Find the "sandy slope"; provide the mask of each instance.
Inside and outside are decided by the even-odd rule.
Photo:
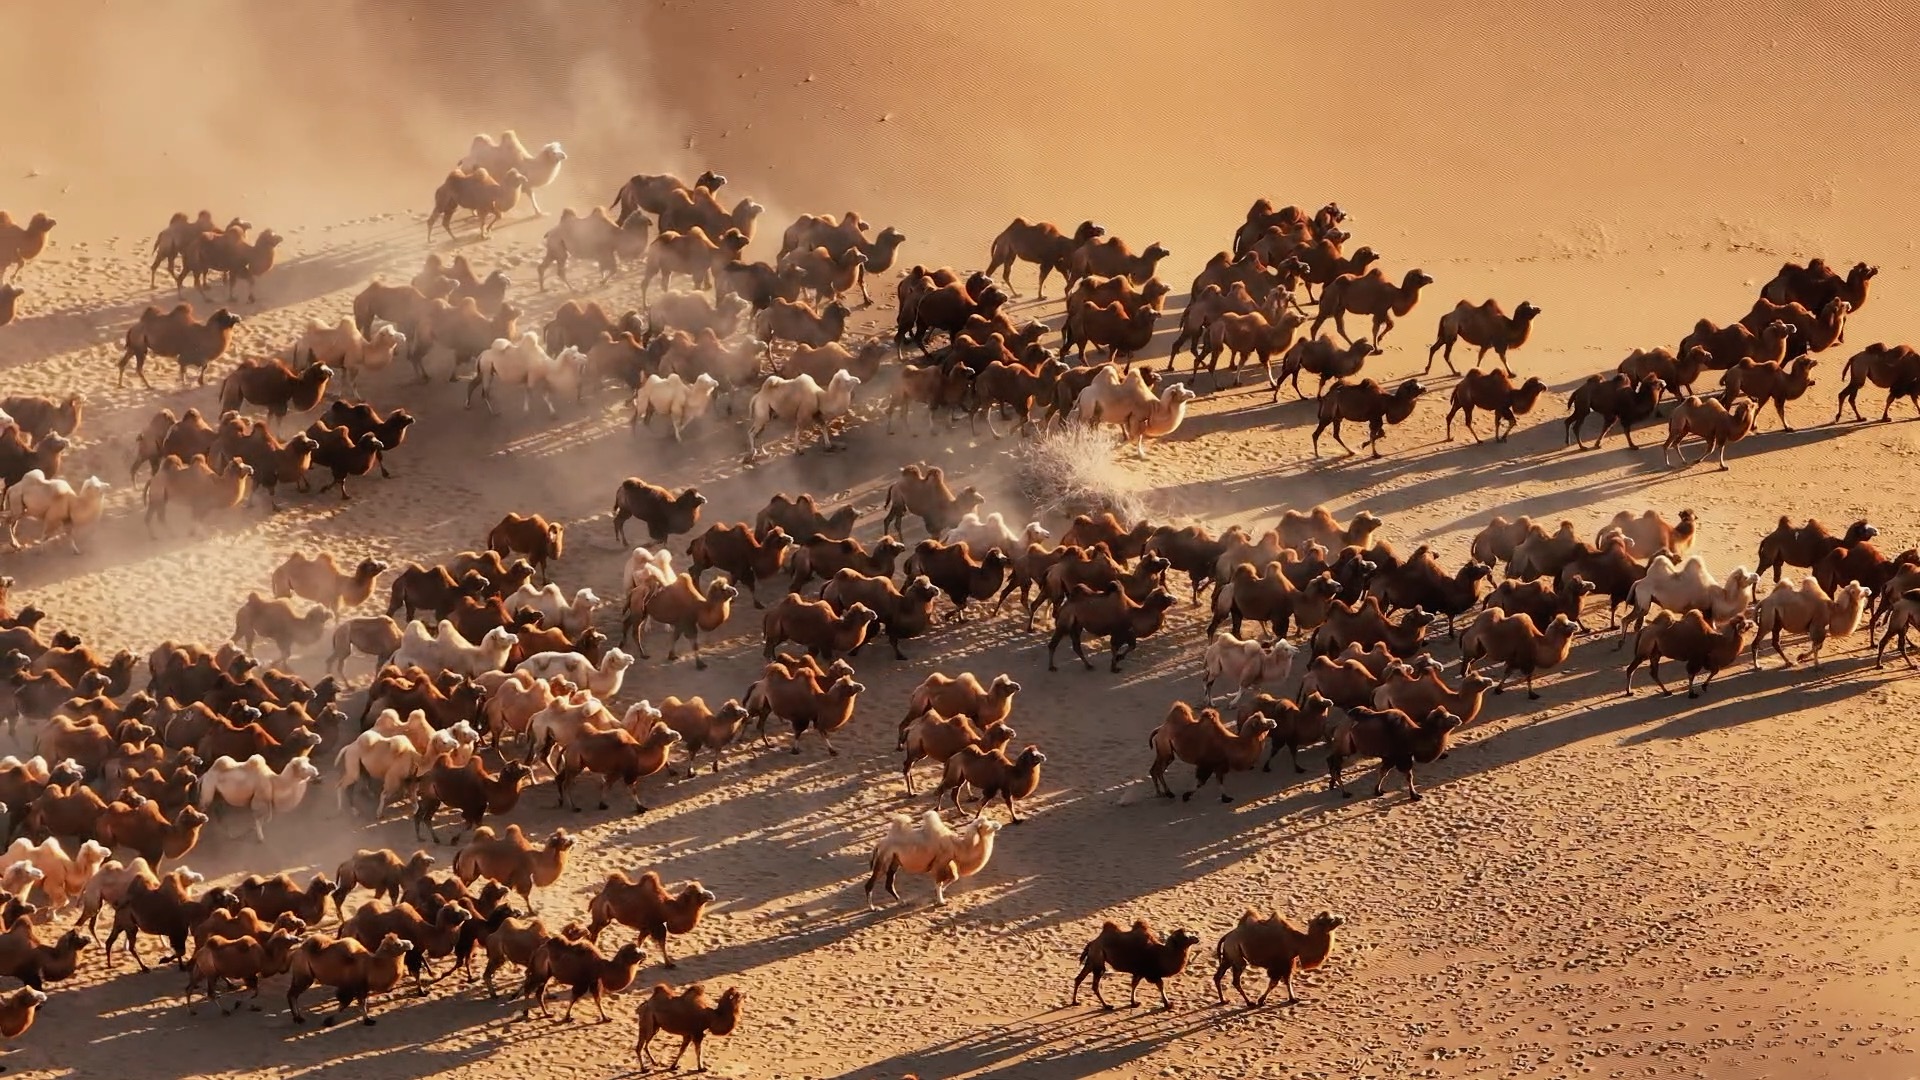
[[[290,236],[287,258],[246,314],[245,351],[279,346],[310,317],[335,318],[370,276],[415,270],[426,194],[474,130],[512,126],[573,153],[552,206],[598,202],[629,172],[717,167],[770,208],[767,223],[853,206],[912,235],[908,260],[972,265],[1011,215],[1099,219],[1137,245],[1166,241],[1177,292],[1259,193],[1311,205],[1337,197],[1392,272],[1421,264],[1439,283],[1392,337],[1378,374],[1415,372],[1434,317],[1457,298],[1533,299],[1547,310],[1518,364],[1564,390],[1636,345],[1673,344],[1697,316],[1733,319],[1784,257],[1878,261],[1880,289],[1793,414],[1802,434],[1770,432],[1736,449],[1732,474],[1662,471],[1651,454],[1563,452],[1556,395],[1506,447],[1442,443],[1438,401],[1390,436],[1383,461],[1313,461],[1307,405],[1266,406],[1265,390],[1215,395],[1142,466],[1166,515],[1259,526],[1287,507],[1373,508],[1402,549],[1433,542],[1451,563],[1491,511],[1571,518],[1587,531],[1621,508],[1697,509],[1706,525],[1698,549],[1721,569],[1745,559],[1778,513],[1874,519],[1890,551],[1920,536],[1907,478],[1919,447],[1911,425],[1818,427],[1851,349],[1912,334],[1911,142],[1903,137],[1911,31],[1877,8],[1571,8],[1522,18],[1513,5],[1455,3],[1444,22],[1373,2],[1288,17],[1240,3],[1112,18],[1109,6],[985,3],[938,14],[862,0],[812,8],[670,2],[586,20],[559,3],[475,16],[473,5],[304,3],[292,14],[206,3],[35,5],[10,21],[36,47],[0,71],[9,100],[53,100],[12,121],[0,207],[60,217],[55,247],[26,273],[21,322],[0,331],[0,389],[86,392],[95,411],[70,471],[114,480],[113,516],[84,558],[35,550],[0,561],[26,597],[104,646],[224,636],[234,606],[294,547],[428,561],[474,545],[506,509],[541,510],[575,529],[559,580],[609,590],[623,556],[607,533],[607,492],[629,473],[708,491],[712,521],[749,517],[776,488],[842,494],[868,510],[898,464],[923,457],[988,490],[1011,518],[1004,446],[947,432],[931,440],[856,430],[854,454],[740,467],[738,432],[714,425],[683,455],[609,403],[555,420],[461,413],[456,388],[375,383],[374,401],[423,414],[389,481],[224,523],[210,539],[147,538],[123,474],[132,432],[158,406],[213,408],[211,389],[114,390],[107,378],[124,325],[156,296],[142,277],[150,232],[176,207],[245,214]],[[1198,634],[1186,615],[1121,675],[1045,670],[1039,647],[1011,618],[974,620],[860,669],[869,692],[838,756],[751,751],[716,777],[650,788],[654,814],[558,813],[545,787],[516,816],[531,833],[563,823],[588,839],[543,913],[571,914],[606,871],[657,866],[671,881],[697,877],[723,898],[672,975],[748,991],[747,1023],[710,1058],[728,1076],[809,1077],[1700,1075],[1903,1077],[1912,1047],[1909,778],[1914,689],[1846,652],[1822,674],[1742,671],[1701,701],[1619,697],[1619,655],[1605,638],[1582,645],[1538,705],[1499,699],[1463,749],[1429,771],[1425,804],[1342,803],[1282,772],[1235,780],[1239,805],[1141,803],[1146,734],[1172,697],[1194,693]],[[608,1028],[521,1023],[456,982],[387,1010],[377,1029],[300,1034],[280,1016],[187,1019],[173,974],[107,977],[96,959],[55,1000],[8,1066],[27,1075],[609,1076],[630,1068],[631,995]],[[902,807],[891,729],[910,687],[933,665],[1021,679],[1020,731],[1052,756],[1032,824],[1006,831],[996,861],[943,912],[911,904],[869,916],[853,887],[882,814]],[[1173,1014],[1062,1009],[1073,955],[1103,917],[1192,926],[1211,944],[1246,904],[1348,916],[1340,952],[1293,1013],[1205,1007],[1204,979],[1181,979]],[[211,873],[332,866],[353,847],[412,843],[404,821],[362,831],[319,814],[280,830],[270,851],[216,838],[191,861]],[[744,609],[710,647],[713,669],[644,662],[626,696],[736,695],[758,669],[759,619]],[[511,269],[530,313],[562,299],[527,289],[542,225],[518,220],[469,256]],[[191,61],[153,44],[196,40]]]

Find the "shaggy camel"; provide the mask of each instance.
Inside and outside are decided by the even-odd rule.
[[[1039,274],[1039,299],[1045,299],[1044,286],[1049,274],[1057,270],[1064,278],[1067,272],[1067,260],[1081,245],[1106,235],[1105,229],[1091,221],[1083,221],[1071,235],[1065,234],[1049,222],[1032,222],[1023,217],[1016,217],[992,242],[989,261],[985,273],[990,276],[997,270],[1011,293],[1011,272],[1017,261],[1037,264]]]
[[[1756,409],[1772,404],[1785,432],[1791,433],[1796,430],[1786,419],[1784,410],[1787,403],[1799,399],[1817,382],[1811,375],[1818,362],[1812,355],[1802,355],[1786,366],[1776,362],[1759,363],[1747,358],[1725,372],[1722,379],[1723,392],[1722,401],[1729,403],[1742,396],[1752,399]]]
[[[8,212],[0,209],[0,283],[8,280],[10,275],[15,281],[26,264],[39,256],[45,248],[48,233],[58,224],[55,220],[44,213],[35,213],[24,228],[17,224]]]
[[[1618,534],[1626,539],[1629,556],[1643,563],[1663,551],[1677,559],[1684,559],[1692,549],[1700,519],[1692,508],[1683,508],[1678,513],[1676,523],[1669,523],[1656,511],[1649,509],[1636,516],[1631,511],[1621,510],[1597,534],[1594,543],[1596,549],[1605,548],[1611,536]]]
[[[1113,382],[1096,381],[1083,390],[1073,412],[1084,422],[1109,424],[1121,428],[1122,442],[1132,442],[1137,457],[1145,459],[1145,439],[1163,437],[1177,430],[1185,418],[1187,406],[1197,395],[1184,385],[1170,383],[1156,396],[1147,384],[1142,371],[1130,371],[1124,380]]]
[[[1672,456],[1689,435],[1704,440],[1707,450],[1694,462],[1688,462],[1680,451],[1682,465],[1694,464],[1717,452],[1720,471],[1729,470],[1725,458],[1727,446],[1743,438],[1751,432],[1758,411],[1753,400],[1743,397],[1735,399],[1730,407],[1718,399],[1706,399],[1692,395],[1674,409],[1669,419],[1669,432],[1664,447],[1663,461],[1672,467]]]
[[[1682,339],[1676,352],[1685,357],[1695,347],[1706,349],[1709,355],[1708,369],[1722,370],[1731,367],[1744,357],[1762,361],[1780,361],[1788,358],[1788,347],[1795,331],[1789,324],[1777,320],[1763,326],[1757,332],[1738,322],[1721,328],[1709,319],[1697,320],[1692,332]]]
[[[1684,356],[1677,356],[1670,350],[1660,346],[1650,350],[1636,349],[1618,365],[1617,370],[1636,382],[1649,376],[1658,377],[1676,401],[1692,393],[1692,387],[1703,371],[1712,366],[1712,354],[1705,346],[1695,345],[1686,349]]]
[[[1790,356],[1801,352],[1819,352],[1843,342],[1846,318],[1851,309],[1844,299],[1835,298],[1816,311],[1796,303],[1776,304],[1762,298],[1757,300],[1741,322],[1749,331],[1758,334],[1775,321],[1786,323],[1791,329],[1795,341],[1790,347]]]
[[[1386,427],[1404,422],[1411,414],[1417,401],[1428,389],[1416,379],[1408,379],[1390,392],[1371,379],[1364,379],[1357,383],[1335,381],[1322,391],[1317,403],[1318,424],[1312,435],[1316,458],[1319,456],[1318,439],[1330,426],[1335,440],[1350,457],[1356,452],[1345,444],[1341,436],[1342,422],[1367,422],[1369,436],[1362,445],[1372,447],[1372,458],[1380,458],[1379,442],[1384,438]]]
[[[1000,823],[990,818],[978,817],[957,831],[946,825],[938,810],[926,810],[918,821],[905,814],[892,814],[870,860],[870,872],[864,888],[871,909],[874,886],[884,883],[888,893],[897,901],[901,900],[894,882],[898,872],[929,875],[935,880],[935,906],[945,906],[947,885],[978,873],[990,860]]]
[[[1637,380],[1622,372],[1589,376],[1569,397],[1569,413],[1563,422],[1563,444],[1573,442],[1582,450],[1599,448],[1607,432],[1618,422],[1630,449],[1640,449],[1631,438],[1632,424],[1655,417],[1666,384],[1654,374]],[[1605,422],[1592,447],[1585,445],[1581,430],[1588,417],[1599,414]]]
[[[562,285],[572,288],[567,272],[570,259],[577,258],[594,261],[601,271],[602,285],[618,272],[622,261],[632,262],[643,258],[651,238],[651,222],[644,215],[633,218],[625,228],[614,223],[603,208],[596,207],[581,215],[570,207],[563,210],[559,222],[544,236],[544,255],[537,268],[537,284],[545,292],[544,274],[550,266],[555,268]]]
[[[727,178],[723,175],[706,170],[691,185],[670,174],[639,174],[631,176],[621,187],[607,205],[613,211],[616,222],[623,225],[636,214],[641,211],[657,215],[665,211],[667,198],[675,192],[687,191],[694,187],[706,189],[709,193],[716,192],[726,186]]]
[[[1528,301],[1523,301],[1512,316],[1507,316],[1496,300],[1489,299],[1476,306],[1465,300],[1459,301],[1454,309],[1440,318],[1435,342],[1430,346],[1425,374],[1430,374],[1434,354],[1441,351],[1450,373],[1459,374],[1450,360],[1454,345],[1461,340],[1479,348],[1474,368],[1483,362],[1488,351],[1495,351],[1507,376],[1513,375],[1506,354],[1524,345],[1528,339],[1532,323],[1542,310]]]
[[[1181,314],[1176,335],[1169,349],[1166,371],[1173,371],[1181,348],[1189,346],[1197,352],[1203,345],[1207,329],[1214,320],[1227,313],[1247,314],[1260,310],[1261,302],[1244,282],[1235,281],[1225,286],[1213,283],[1197,284],[1189,291],[1189,300]]]
[[[1282,359],[1281,371],[1273,383],[1272,401],[1278,403],[1280,384],[1289,382],[1300,399],[1305,400],[1299,385],[1299,376],[1303,372],[1319,376],[1316,396],[1324,391],[1329,381],[1348,379],[1360,373],[1367,358],[1381,351],[1369,342],[1353,342],[1344,351],[1329,337],[1310,337],[1295,342]]]
[[[434,194],[429,220],[428,239],[431,243],[435,221],[440,222],[450,238],[452,217],[458,209],[471,210],[478,221],[481,238],[487,237],[494,225],[516,206],[521,192],[531,192],[531,182],[518,169],[510,169],[497,179],[482,167],[469,172],[454,170],[449,172]]]
[[[1783,264],[1780,270],[1761,289],[1760,297],[1775,304],[1797,303],[1812,311],[1819,311],[1836,299],[1846,301],[1854,312],[1859,311],[1867,301],[1870,282],[1879,274],[1879,267],[1858,261],[1843,278],[1829,267],[1824,260],[1816,257],[1803,267],[1791,261]]]
[[[1354,340],[1344,327],[1344,314],[1367,315],[1371,320],[1370,342],[1377,347],[1398,317],[1405,317],[1414,307],[1423,288],[1433,283],[1433,278],[1420,269],[1409,269],[1400,285],[1393,285],[1376,267],[1363,275],[1342,275],[1327,284],[1322,295],[1318,312],[1308,331],[1308,337],[1316,337],[1323,323],[1331,317],[1340,336],[1350,343]]]
[[[171,276],[175,273],[185,249],[202,234],[223,232],[238,227],[243,235],[253,224],[238,217],[232,218],[226,226],[217,225],[210,211],[202,209],[196,218],[190,220],[184,212],[175,212],[171,217],[168,226],[156,235],[152,250],[153,258],[150,268],[150,288],[157,287],[157,272],[164,264]]]
[[[707,1035],[728,1036],[738,1025],[744,995],[738,988],[728,987],[715,1004],[707,997],[703,983],[689,986],[676,996],[666,984],[655,984],[647,1000],[639,1006],[636,1054],[643,1070],[649,1070],[660,1063],[652,1056],[650,1047],[657,1035],[663,1032],[681,1037],[681,1044],[665,1065],[666,1070],[673,1071],[689,1045],[694,1048],[694,1072],[705,1072],[702,1044]]]
[[[1920,409],[1920,353],[1907,345],[1889,346],[1883,343],[1873,343],[1849,359],[1843,369],[1845,384],[1839,394],[1833,423],[1840,423],[1843,409],[1852,407],[1856,422],[1865,422],[1858,408],[1858,393],[1868,382],[1889,392],[1880,422],[1889,422],[1892,403],[1902,397],[1907,397]]]
[[[1277,984],[1286,986],[1288,1006],[1298,1003],[1291,982],[1294,972],[1321,968],[1331,951],[1336,930],[1345,924],[1342,918],[1324,910],[1313,917],[1304,932],[1273,912],[1263,919],[1251,909],[1243,913],[1235,927],[1223,936],[1215,948],[1218,964],[1213,980],[1220,1003],[1226,1003],[1222,981],[1230,971],[1233,985],[1248,1006],[1264,1005]],[[1248,967],[1266,969],[1270,982],[1257,1002],[1249,998],[1242,984],[1242,975]]]
[[[1297,331],[1306,319],[1296,312],[1287,311],[1272,319],[1262,311],[1245,314],[1223,313],[1207,327],[1205,348],[1195,360],[1196,373],[1202,361],[1206,363],[1209,374],[1216,374],[1218,359],[1223,350],[1232,355],[1230,369],[1237,369],[1248,358],[1258,356],[1276,400],[1279,392],[1279,382],[1273,370],[1273,359],[1277,354],[1283,358],[1291,353]]]
[[[1455,416],[1464,413],[1465,427],[1476,443],[1482,441],[1472,427],[1475,409],[1483,409],[1495,413],[1494,442],[1506,442],[1517,423],[1517,417],[1531,411],[1541,394],[1547,390],[1546,384],[1539,377],[1529,377],[1516,388],[1507,372],[1490,370],[1483,373],[1476,368],[1468,372],[1455,387],[1447,417],[1447,442],[1452,440],[1452,427]],[[1506,431],[1500,430],[1504,422]]]
[[[1779,583],[1758,606],[1756,632],[1751,648],[1753,667],[1758,670],[1761,638],[1770,638],[1773,649],[1787,667],[1810,660],[1817,671],[1820,666],[1820,654],[1827,639],[1848,637],[1860,628],[1869,598],[1868,590],[1856,580],[1850,582],[1830,596],[1814,577],[1806,576],[1795,586]],[[1796,660],[1787,656],[1779,645],[1782,632],[1803,633],[1808,636],[1809,649]]]
[[[268,228],[250,243],[245,238],[243,229],[235,225],[222,232],[199,233],[182,251],[180,265],[174,272],[177,294],[182,291],[185,278],[192,275],[202,299],[207,299],[206,278],[211,274],[220,274],[227,281],[229,302],[234,301],[237,282],[244,281],[249,285],[248,303],[256,301],[254,290],[257,279],[270,271],[276,263],[276,251],[283,238]]]
[[[1098,935],[1083,948],[1080,955],[1081,970],[1074,980],[1069,1004],[1077,1004],[1081,982],[1092,976],[1092,993],[1104,1011],[1114,1009],[1101,993],[1100,983],[1108,968],[1131,977],[1129,1007],[1137,1007],[1137,988],[1142,981],[1150,982],[1159,992],[1166,1011],[1172,1008],[1164,987],[1165,980],[1181,973],[1191,950],[1200,943],[1199,937],[1185,929],[1176,929],[1164,942],[1144,920],[1136,920],[1130,929],[1122,930],[1118,923],[1110,921],[1104,923]]]
[[[1696,698],[1708,689],[1719,672],[1735,664],[1755,631],[1754,620],[1745,614],[1737,615],[1722,628],[1717,629],[1698,611],[1691,610],[1678,614],[1663,609],[1638,633],[1634,645],[1634,655],[1627,668],[1624,696],[1631,696],[1633,675],[1645,663],[1663,695],[1674,692],[1659,678],[1659,663],[1662,658],[1677,660],[1686,665],[1688,698]],[[1698,688],[1693,684],[1703,670],[1708,676]]]
[[[1078,245],[1069,256],[1063,273],[1069,289],[1081,278],[1092,276],[1112,277],[1123,276],[1131,278],[1136,285],[1144,285],[1152,278],[1159,263],[1171,255],[1170,250],[1156,241],[1136,256],[1123,240],[1117,237],[1102,236],[1090,239]]]
[[[538,153],[530,153],[512,129],[503,132],[497,140],[484,133],[473,135],[467,154],[455,165],[458,170],[468,172],[483,169],[494,175],[505,176],[516,171],[526,179],[526,190],[535,216],[545,216],[537,200],[536,189],[547,186],[556,180],[568,156],[559,142],[547,142]]]
[[[116,386],[123,385],[128,362],[136,364],[135,373],[145,388],[152,389],[143,372],[149,355],[175,359],[179,368],[179,382],[184,385],[188,368],[198,368],[200,385],[204,385],[207,368],[227,351],[234,328],[242,322],[242,317],[225,308],[217,309],[203,322],[196,319],[191,303],[180,303],[167,312],[156,306],[147,306],[126,333],[124,353],[119,361]]]

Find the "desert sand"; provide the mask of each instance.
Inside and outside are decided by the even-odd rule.
[[[1314,207],[1338,199],[1391,275],[1419,265],[1437,281],[1368,369],[1378,379],[1417,373],[1436,318],[1460,298],[1545,309],[1514,367],[1553,387],[1507,445],[1441,441],[1447,378],[1374,460],[1312,456],[1310,404],[1267,405],[1265,385],[1205,395],[1179,432],[1116,467],[1147,480],[1156,518],[1266,527],[1287,507],[1376,512],[1402,551],[1428,543],[1453,567],[1490,513],[1571,519],[1587,535],[1620,509],[1699,513],[1699,552],[1719,571],[1747,561],[1778,515],[1876,523],[1887,552],[1920,541],[1914,423],[1826,425],[1846,356],[1916,331],[1910,19],[1887,5],[1510,5],[1471,0],[1428,10],[1372,1],[1300,13],[1240,2],[1124,11],[1090,3],[599,4],[94,3],[11,9],[0,208],[60,219],[0,344],[0,392],[85,394],[91,411],[66,475],[112,481],[109,517],[79,558],[56,546],[0,556],[17,594],[102,648],[226,638],[235,607],[294,549],[429,562],[477,545],[505,511],[541,512],[570,526],[558,582],[612,592],[625,556],[608,529],[610,492],[628,474],[708,493],[707,521],[748,520],[776,489],[853,501],[871,539],[883,488],[905,461],[933,461],[1017,521],[1008,443],[944,428],[931,439],[854,426],[851,453],[742,466],[738,426],[709,419],[682,451],[656,429],[631,434],[612,392],[558,417],[461,411],[464,388],[372,376],[366,397],[421,416],[386,480],[229,517],[202,539],[178,527],[150,541],[126,473],[133,434],[159,406],[215,408],[213,386],[177,388],[164,362],[151,391],[111,385],[125,325],[173,290],[146,284],[150,238],[175,209],[244,216],[289,238],[235,341],[240,356],[280,349],[313,317],[332,322],[373,275],[404,281],[427,254],[419,226],[433,188],[475,132],[515,128],[530,145],[559,139],[571,155],[546,207],[598,205],[631,173],[717,169],[769,208],[751,255],[768,259],[793,215],[849,209],[909,234],[900,262],[975,267],[1009,218],[1096,219],[1137,247],[1163,241],[1176,299],[1258,196]],[[531,835],[564,824],[583,838],[541,914],[561,921],[614,869],[701,881],[721,898],[666,972],[653,956],[607,1026],[528,1019],[457,977],[379,1006],[377,1028],[296,1029],[271,984],[266,1014],[187,1017],[175,972],[136,975],[91,951],[4,1064],[19,1076],[603,1077],[632,1071],[633,1007],[655,980],[746,991],[741,1030],[707,1045],[713,1070],[734,1077],[1639,1077],[1906,1077],[1915,1043],[1912,810],[1914,681],[1846,641],[1821,672],[1740,665],[1701,699],[1620,696],[1622,652],[1596,633],[1528,700],[1505,694],[1423,778],[1426,801],[1338,799],[1317,771],[1236,776],[1237,804],[1146,798],[1147,735],[1173,700],[1197,695],[1202,616],[1185,608],[1122,672],[1045,671],[1044,642],[1011,616],[974,618],[909,645],[910,662],[862,653],[860,712],[833,756],[738,749],[720,775],[648,785],[653,813],[564,812],[542,785],[513,816]],[[1876,262],[1883,274],[1783,435],[1773,417],[1729,455],[1732,471],[1664,469],[1653,450],[1563,450],[1558,421],[1570,388],[1637,347],[1675,344],[1700,316],[1733,321],[1784,259]],[[1003,831],[993,863],[934,910],[925,879],[902,879],[907,903],[870,915],[857,888],[886,813],[927,805],[902,793],[892,731],[911,687],[933,668],[1021,680],[1016,726],[1051,759],[1029,823]],[[1299,1007],[1217,1007],[1207,984],[1213,944],[1246,906],[1347,919],[1328,966],[1298,980]],[[1202,935],[1171,1012],[1065,1006],[1078,951],[1104,918]],[[375,827],[332,816],[330,789],[263,847],[213,831],[188,862],[208,875],[329,870],[356,847],[415,847],[403,814]],[[759,670],[759,616],[744,603],[705,647],[712,669],[642,660],[619,699],[738,695]],[[532,325],[569,294],[532,288],[544,222],[522,208],[488,241],[433,245],[506,270]],[[892,325],[890,273],[858,326]],[[631,275],[582,296],[633,303]],[[1146,356],[1162,364],[1173,318]]]

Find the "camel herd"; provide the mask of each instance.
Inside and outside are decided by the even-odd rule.
[[[0,1036],[25,1034],[51,986],[72,977],[107,908],[106,965],[118,940],[144,970],[140,935],[165,939],[192,1008],[285,975],[288,1020],[315,984],[370,1024],[373,1000],[433,971],[523,969],[517,995],[543,1014],[555,983],[596,1004],[635,985],[648,943],[692,933],[714,895],[695,880],[669,892],[658,869],[612,874],[589,903],[590,925],[542,923],[532,897],[565,876],[574,833],[529,837],[510,819],[526,792],[549,782],[560,804],[622,788],[639,815],[655,777],[708,751],[715,772],[780,726],[825,748],[864,713],[863,657],[948,634],[959,618],[996,619],[1016,592],[1026,632],[1044,620],[1049,672],[1063,643],[1091,670],[1088,644],[1105,641],[1110,672],[1144,645],[1178,635],[1194,643],[1198,702],[1173,701],[1140,750],[1153,792],[1172,798],[1174,765],[1225,792],[1229,778],[1323,745],[1329,793],[1357,761],[1414,783],[1507,689],[1604,657],[1634,676],[1679,662],[1696,696],[1770,644],[1788,666],[1877,632],[1879,657],[1920,623],[1920,553],[1882,554],[1865,520],[1840,533],[1782,518],[1753,563],[1716,573],[1690,551],[1702,517],[1622,511],[1588,541],[1572,522],[1492,519],[1458,564],[1427,544],[1403,554],[1382,518],[1288,510],[1271,529],[1224,529],[1086,513],[1052,528],[917,460],[890,479],[873,540],[855,538],[859,509],[776,491],[753,522],[701,521],[708,497],[633,477],[610,481],[615,538],[645,527],[618,579],[565,590],[567,523],[515,511],[443,563],[395,566],[351,551],[294,552],[236,608],[232,641],[106,653],[0,593],[0,711],[34,752],[0,761],[10,844],[0,862],[0,972],[24,984],[0,999]],[[892,339],[848,335],[908,237],[853,213],[798,217],[771,262],[747,259],[764,208],[712,173],[633,175],[604,207],[566,208],[542,238],[537,289],[585,259],[609,282],[637,268],[640,306],[623,312],[571,298],[535,327],[506,272],[432,254],[410,282],[371,281],[333,321],[315,319],[276,355],[241,358],[222,375],[207,409],[158,410],[135,437],[130,479],[147,467],[146,527],[205,527],[326,473],[320,493],[380,473],[418,420],[447,424],[453,405],[415,412],[373,404],[402,370],[426,384],[433,359],[488,412],[595,408],[613,387],[638,426],[663,416],[671,438],[734,418],[753,462],[791,427],[793,451],[841,449],[881,398],[888,420],[966,416],[1030,439],[1069,424],[1112,426],[1135,453],[1178,430],[1193,403],[1258,364],[1273,393],[1315,375],[1313,445],[1362,424],[1371,453],[1420,406],[1436,357],[1455,375],[1446,426],[1486,413],[1504,443],[1550,388],[1514,370],[1542,308],[1463,299],[1442,313],[1421,375],[1385,384],[1363,374],[1435,279],[1350,243],[1345,211],[1256,204],[1191,284],[1163,369],[1143,362],[1167,314],[1166,245],[1133,246],[1090,219],[1070,230],[1017,217],[991,243],[984,271],[912,265],[898,274]],[[1736,323],[1698,322],[1675,349],[1642,349],[1572,389],[1564,438],[1666,420],[1668,461],[1691,439],[1721,462],[1771,405],[1782,425],[1878,272],[1863,262],[1843,276],[1819,261],[1784,266]],[[987,872],[1002,832],[1060,767],[1014,732],[1020,683],[1006,672],[928,672],[897,725],[907,795],[919,762],[940,766],[931,807],[877,821],[863,891],[924,875],[938,904],[956,882]],[[215,815],[239,813],[262,841],[323,788],[373,822],[409,799],[416,837],[437,844],[445,814],[458,817],[455,858],[365,848],[332,875],[209,882],[186,866]],[[75,550],[101,522],[106,480],[59,475],[85,415],[79,399],[0,398],[0,480],[12,548],[26,522]],[[490,231],[557,178],[567,155],[557,142],[530,153],[512,133],[478,137],[433,193],[428,229]],[[181,292],[224,277],[230,305],[273,283],[279,234],[175,213],[151,252]],[[1214,941],[1217,999],[1252,966],[1293,995],[1292,975],[1327,963],[1341,917],[1321,911],[1304,927],[1250,910]],[[739,621],[742,602],[756,608],[764,662],[749,688],[726,702],[631,693],[628,672],[664,666]],[[202,385],[248,324],[229,306],[201,315],[187,302],[146,308],[125,332],[119,375],[164,358]],[[1111,970],[1165,991],[1201,937],[1108,921],[1082,951],[1072,993]],[[639,1060],[662,1031],[694,1049],[739,1025],[745,993],[657,983],[636,1006]],[[1920,361],[1911,348],[1872,344],[1845,364],[1840,409],[1871,384],[1920,405]],[[0,216],[0,279],[18,280],[56,223]],[[1060,325],[1012,317],[1013,275],[1062,278]],[[312,682],[283,669],[326,648],[326,676]],[[1178,572],[1208,623],[1179,619]],[[639,936],[610,954],[597,944],[615,922]],[[374,662],[364,697],[345,667],[359,656]],[[1616,640],[1585,623],[1602,596]],[[656,664],[646,638],[664,628],[669,649]],[[4,284],[1,326],[24,292]],[[288,416],[319,413],[307,428],[283,434]],[[1797,660],[1781,647],[1782,634],[1806,637]],[[1694,392],[1716,370],[1720,394]]]

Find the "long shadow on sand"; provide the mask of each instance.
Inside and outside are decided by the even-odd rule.
[[[1123,1003],[1123,1008],[1112,1013],[1064,1007],[1009,1024],[974,1032],[838,1074],[833,1080],[892,1080],[909,1070],[928,1077],[976,1076],[980,1080],[1066,1080],[1114,1069],[1122,1069],[1169,1042],[1215,1026],[1219,1012],[1210,1009],[1198,1015],[1185,1009],[1162,1012],[1150,988],[1143,988],[1141,1009],[1124,1009],[1124,988],[1115,997],[1109,986],[1109,1000]],[[1049,1048],[1071,1041],[1071,1050]]]

